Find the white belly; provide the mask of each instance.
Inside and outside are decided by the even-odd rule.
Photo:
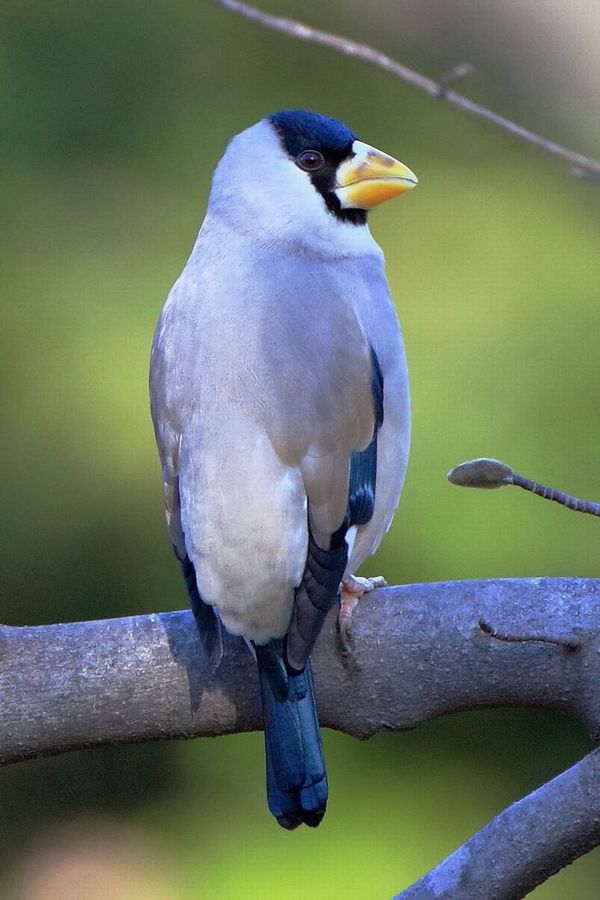
[[[204,418],[189,423],[182,443],[179,480],[181,500],[181,515],[186,548],[196,570],[199,591],[204,602],[217,607],[223,624],[228,631],[259,643],[284,635],[287,631],[296,589],[303,575],[307,550],[307,502],[299,470],[283,465],[265,434],[261,434],[241,410],[235,410],[213,426]]]

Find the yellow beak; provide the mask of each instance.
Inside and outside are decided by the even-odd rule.
[[[393,157],[361,141],[354,141],[352,148],[355,155],[340,165],[337,171],[335,193],[344,209],[351,208],[368,210],[387,200],[404,193],[412,188],[418,183],[418,179],[408,167]]]

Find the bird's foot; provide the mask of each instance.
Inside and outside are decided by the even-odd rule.
[[[354,658],[354,651],[355,643],[352,622],[352,617],[360,599],[365,594],[377,588],[386,586],[387,582],[382,576],[367,578],[351,575],[347,575],[342,581],[340,589],[340,607],[338,615],[338,625],[342,659],[345,665],[351,664],[355,665]]]

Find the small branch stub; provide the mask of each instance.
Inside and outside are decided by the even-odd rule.
[[[439,79],[438,86],[439,86],[438,97],[442,100],[446,98],[448,90],[450,84],[467,76],[473,73],[475,69],[473,65],[469,63],[462,63],[455,66],[447,72]]]
[[[507,643],[529,643],[536,642],[552,644],[556,646],[560,647],[569,652],[575,652],[581,648],[581,643],[577,641],[554,637],[543,634],[513,634],[500,631],[481,619],[478,626],[484,634],[488,635],[492,639]]]

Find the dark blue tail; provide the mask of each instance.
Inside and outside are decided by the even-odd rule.
[[[325,813],[327,798],[327,782],[315,702],[310,663],[300,673],[290,672],[284,662],[283,641],[272,641],[267,645],[255,647],[256,651],[264,717],[268,804],[271,812],[283,828],[292,829],[303,823],[316,828]]]

